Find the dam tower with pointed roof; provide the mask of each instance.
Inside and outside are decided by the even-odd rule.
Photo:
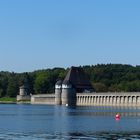
[[[64,80],[62,86],[62,105],[71,106],[76,106],[76,91],[74,87],[70,81]]]
[[[88,91],[88,93],[94,90],[93,89],[93,88],[87,76],[82,68],[78,67],[71,67],[66,76],[62,84],[62,94],[61,98],[62,102],[63,105],[74,106],[76,105],[76,93],[80,92],[81,93],[87,91]]]

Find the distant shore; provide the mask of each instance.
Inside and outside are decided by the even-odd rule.
[[[16,98],[7,97],[3,97],[1,98],[0,99],[0,104],[15,104],[20,103],[18,104],[23,103],[27,103],[27,104],[31,102],[29,101],[25,101],[17,102]]]

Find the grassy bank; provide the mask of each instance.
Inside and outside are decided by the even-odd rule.
[[[0,98],[0,103],[16,103],[16,98],[5,97],[1,97],[3,98]]]
[[[30,102],[30,100],[19,101],[17,102],[16,98],[7,97],[4,97],[0,98],[0,103],[6,104],[7,102],[7,104],[10,103],[18,103],[21,104],[19,103],[24,104],[29,104]]]

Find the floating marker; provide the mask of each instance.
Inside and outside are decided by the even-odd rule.
[[[121,117],[119,113],[117,113],[115,117],[117,121],[121,119]]]

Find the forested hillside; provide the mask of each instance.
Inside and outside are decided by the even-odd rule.
[[[95,88],[96,92],[113,92],[120,91],[118,92],[124,91],[128,91],[130,92],[135,91],[140,91],[140,66],[136,66],[117,64],[109,64],[103,65],[105,64],[99,64],[101,65],[86,66],[82,66],[82,67],[89,77],[94,88]],[[63,80],[65,76],[69,69],[59,68],[53,68],[55,69],[37,70],[39,71],[21,73],[5,72],[1,71],[0,74],[0,97],[8,96],[9,97],[14,97],[18,94],[19,90],[19,86],[23,85],[24,83],[28,83],[28,84],[30,88],[30,93],[34,94],[37,93],[41,94],[42,93],[49,93],[54,92],[54,86],[58,78]]]

